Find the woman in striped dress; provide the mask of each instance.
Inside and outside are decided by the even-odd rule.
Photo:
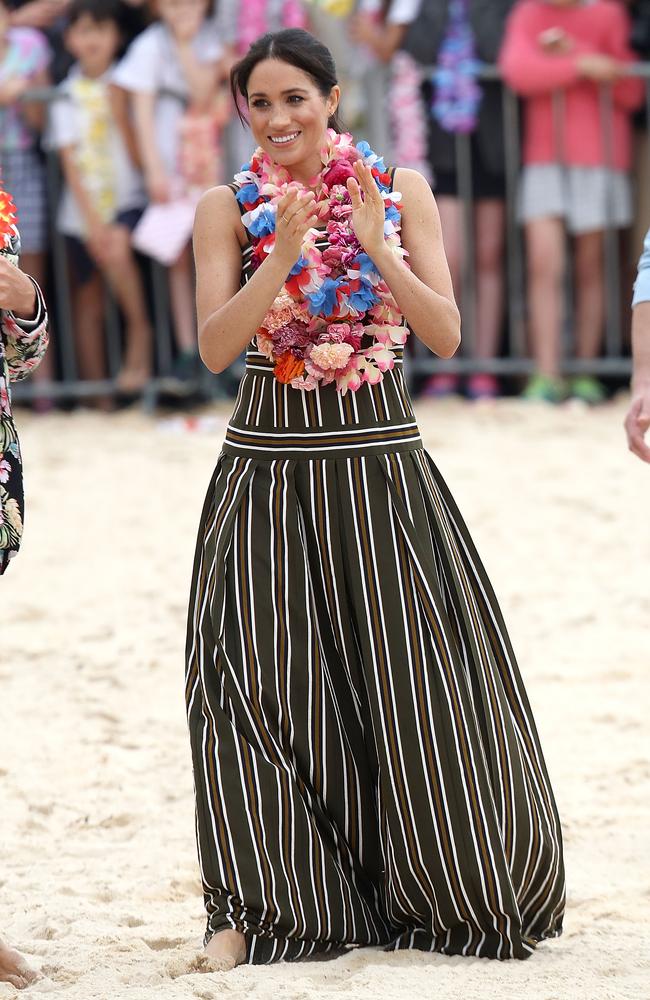
[[[228,965],[294,959],[348,946],[369,945],[501,958],[527,958],[540,940],[560,934],[565,902],[560,823],[529,704],[496,599],[459,512],[421,440],[403,376],[401,349],[409,328],[436,354],[449,358],[459,343],[459,322],[433,198],[424,178],[410,170],[387,171],[378,155],[337,130],[339,90],[330,53],[309,34],[294,29],[261,38],[233,71],[233,83],[247,100],[251,130],[260,147],[233,185],[208,191],[197,210],[195,237],[201,353],[211,371],[222,371],[248,344],[246,370],[201,517],[188,620],[186,692],[195,781],[198,848],[207,914],[206,953]]]

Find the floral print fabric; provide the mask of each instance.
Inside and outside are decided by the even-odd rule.
[[[48,317],[41,291],[35,283],[37,294],[37,310],[34,320],[23,320],[15,317],[9,312],[0,310],[0,575],[4,572],[10,559],[17,553],[23,533],[24,505],[21,452],[11,407],[10,382],[21,380],[37,367],[45,353],[48,341]],[[17,233],[1,252],[16,264],[21,244]]]

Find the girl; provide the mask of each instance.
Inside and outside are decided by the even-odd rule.
[[[450,358],[460,342],[459,323],[433,195],[425,179],[411,169],[390,170],[368,146],[341,132],[336,115],[340,92],[330,51],[301,29],[262,36],[233,70],[232,86],[245,99],[257,150],[231,186],[214,188],[198,204],[194,236],[200,352],[211,371],[223,371],[248,344],[246,371],[201,517],[188,619],[186,692],[196,794],[198,844],[207,913],[206,953],[228,965],[296,958],[355,944],[504,958],[527,958],[539,940],[560,934],[565,900],[560,824],[528,702],[495,596],[450,493],[423,446],[404,380],[401,357],[409,328],[440,357]]]
[[[517,5],[509,20],[499,61],[505,81],[525,98],[525,136],[521,190],[521,217],[526,230],[529,324],[537,372],[523,391],[526,398],[556,403],[570,395],[592,404],[604,400],[604,389],[597,380],[582,374],[566,385],[560,376],[563,291],[566,270],[565,233],[573,237],[573,262],[575,278],[575,341],[577,358],[587,360],[599,356],[604,320],[603,232],[606,226],[627,227],[632,219],[629,177],[631,146],[630,112],[643,101],[643,81],[625,76],[626,65],[635,59],[628,44],[629,21],[622,4],[608,0],[525,0]],[[601,104],[603,87],[611,89],[611,115]]]

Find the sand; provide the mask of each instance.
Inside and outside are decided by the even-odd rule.
[[[136,1000],[213,997],[306,1000],[354,998],[465,1000],[642,1000],[650,996],[648,822],[648,669],[650,665],[650,470],[627,452],[622,435],[623,401],[594,412],[575,407],[553,410],[506,401],[493,406],[426,404],[418,410],[424,437],[466,516],[502,602],[532,701],[564,825],[569,892],[565,934],[522,964],[367,950],[326,961],[208,973],[197,972],[203,917],[194,843],[192,785],[182,694],[184,618],[197,520],[228,411],[214,409],[211,430],[184,433],[136,412],[109,417],[86,413],[21,420],[30,501],[24,549],[0,583],[0,779],[0,931],[48,976],[27,995]],[[0,984],[0,998],[15,996],[13,987]]]

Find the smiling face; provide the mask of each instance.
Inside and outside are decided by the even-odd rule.
[[[248,102],[250,126],[256,142],[280,165],[288,169],[294,178],[305,181],[321,171],[320,150],[330,117],[337,108],[340,92],[338,86],[334,86],[328,96],[324,96],[311,76],[289,63],[275,59],[264,59],[255,66],[248,81]]]

